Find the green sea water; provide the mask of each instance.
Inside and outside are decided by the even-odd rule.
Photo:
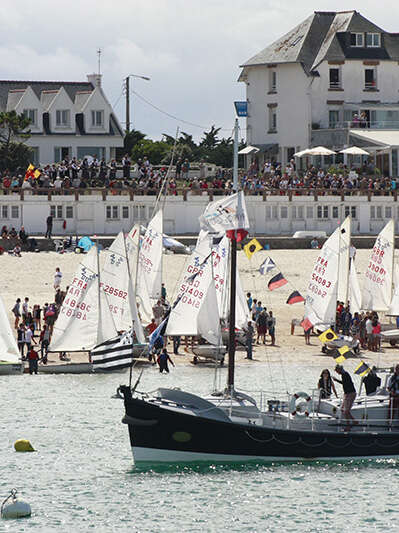
[[[0,520],[0,532],[222,532],[361,532],[399,530],[399,464],[395,460],[336,463],[309,463],[258,465],[208,465],[161,467],[143,470],[134,468],[129,441],[127,427],[120,422],[123,414],[123,401],[112,398],[118,385],[126,382],[128,375],[9,376],[0,377],[0,496],[1,502],[13,486],[20,491],[20,496],[32,505],[32,518],[15,521]],[[238,385],[247,390],[309,390],[316,385],[321,368],[254,364],[253,368],[247,365],[238,367]],[[213,380],[213,369],[183,365],[171,370],[171,375],[160,375],[154,367],[145,371],[139,390],[152,390],[159,386],[178,386],[185,390],[202,393],[210,392]],[[21,454],[14,451],[13,444],[17,438],[28,438],[38,452]]]

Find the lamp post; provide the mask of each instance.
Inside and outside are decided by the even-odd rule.
[[[129,133],[130,129],[130,77],[142,79],[148,81],[150,80],[150,78],[146,76],[131,74],[129,74],[125,79],[126,102],[126,133]]]

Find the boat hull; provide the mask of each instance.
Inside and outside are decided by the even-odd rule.
[[[0,375],[20,375],[24,372],[24,367],[23,363],[1,363],[0,366]]]
[[[126,371],[126,368],[113,369],[111,368],[109,369],[95,368],[92,363],[86,362],[82,363],[75,363],[55,364],[51,364],[43,365],[39,364],[38,369],[38,373],[49,374],[89,374],[96,373],[94,374],[122,373]]]
[[[399,431],[367,432],[322,431],[279,429],[271,427],[259,426],[252,423],[234,423],[210,419],[159,406],[150,402],[130,397],[125,391],[124,395],[126,416],[123,421],[129,428],[130,443],[133,451],[135,463],[166,463],[207,461],[236,462],[259,461],[264,462],[310,460],[340,460],[350,458],[360,459],[399,456]]]

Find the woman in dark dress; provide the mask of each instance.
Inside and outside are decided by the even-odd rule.
[[[324,369],[321,374],[318,383],[318,388],[320,391],[320,399],[330,399],[333,391],[335,395],[338,398],[334,383],[332,380],[330,373],[328,369]]]

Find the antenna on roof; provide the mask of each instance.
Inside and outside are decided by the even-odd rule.
[[[101,74],[101,52],[102,54],[101,48],[98,48],[97,52],[98,58],[98,74]]]

